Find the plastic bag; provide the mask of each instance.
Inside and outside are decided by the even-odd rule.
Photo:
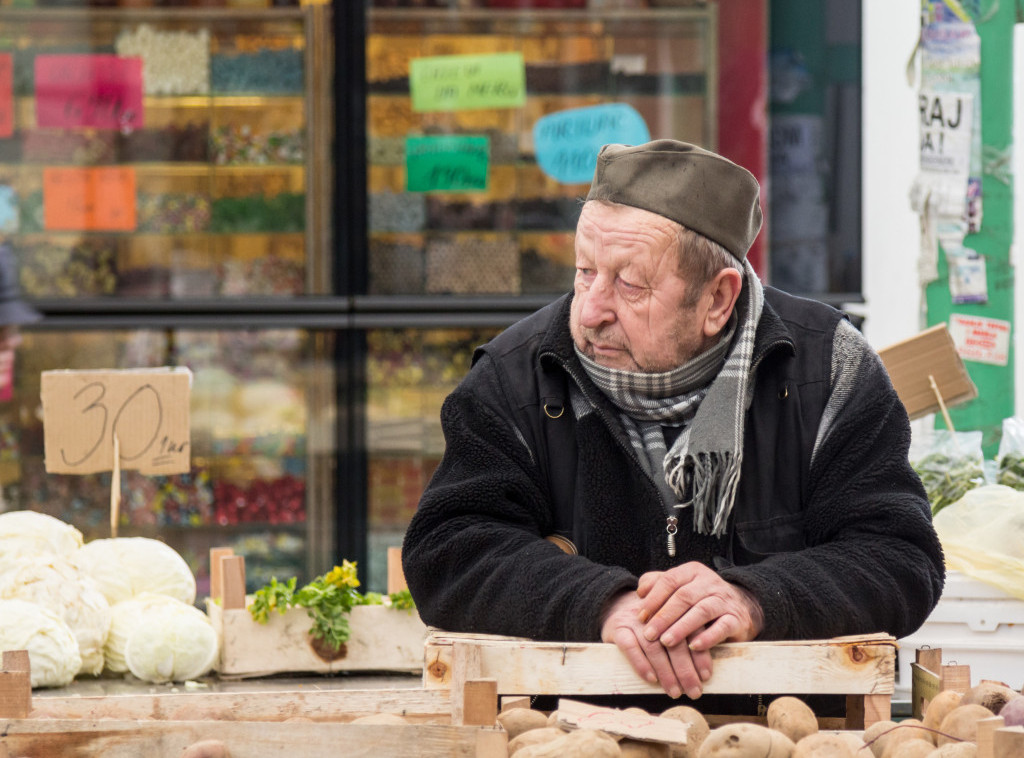
[[[968,491],[986,483],[982,445],[982,432],[978,431],[952,433],[947,430],[936,430],[922,438],[915,438],[912,442],[909,453],[911,465],[922,480],[934,515],[950,504],[959,500]]]
[[[996,458],[998,469],[996,479],[996,483],[1024,491],[1024,419],[1012,417],[1003,420],[1002,429],[1002,435]]]
[[[945,508],[933,518],[934,525],[943,547],[947,569],[956,570],[997,587],[1016,597],[1024,599],[1024,493],[1003,485],[988,484],[971,490],[961,499]]]

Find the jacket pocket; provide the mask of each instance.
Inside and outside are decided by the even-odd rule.
[[[735,528],[740,548],[754,560],[775,554],[798,551],[806,547],[803,513],[778,516],[762,520],[737,523]]]

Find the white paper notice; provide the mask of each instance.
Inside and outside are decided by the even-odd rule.
[[[920,167],[922,171],[953,175],[959,181],[962,176],[964,193],[970,168],[973,113],[973,95],[966,93],[944,92],[922,90],[919,95],[920,141]]]
[[[956,314],[950,314],[949,330],[959,355],[965,360],[1001,366],[1007,365],[1011,331],[1011,325],[1009,321]]]

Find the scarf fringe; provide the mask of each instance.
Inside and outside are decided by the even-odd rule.
[[[720,453],[712,452],[686,455],[683,465],[677,465],[679,461],[666,459],[667,482],[677,493],[688,490],[687,484],[692,484],[692,498],[688,504],[693,506],[693,526],[698,533],[719,537],[724,535],[738,489],[742,464],[742,454],[738,455],[729,450]]]

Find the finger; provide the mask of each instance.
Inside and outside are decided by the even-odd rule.
[[[707,583],[706,568],[700,564],[691,562],[674,568],[657,576],[641,596],[643,609],[640,614],[642,621],[653,620],[657,615],[668,616],[673,620],[677,615],[686,611],[689,606],[706,593],[700,590]],[[669,605],[674,599],[677,605]]]
[[[702,693],[702,681],[691,652],[686,645],[678,645],[671,648],[665,648],[670,661],[675,679],[679,682],[681,689],[678,694],[668,693],[674,697],[678,697],[683,691],[691,699],[698,699]]]
[[[645,573],[640,576],[638,582],[637,593],[640,597],[644,597],[660,578],[669,572],[659,571],[651,571]]]
[[[713,671],[711,654],[709,649],[696,651],[691,648],[690,651],[693,664],[699,676],[702,683],[707,682],[710,678]]]
[[[710,619],[709,611],[705,610],[695,614],[693,610],[705,604],[700,591],[691,585],[678,589],[666,600],[646,624],[643,631],[645,638],[651,641],[659,640],[667,646],[671,646],[684,639]],[[671,635],[668,630],[673,630]]]
[[[692,651],[708,651],[714,646],[722,642],[736,640],[740,638],[743,624],[734,614],[724,614],[716,619],[703,631],[692,635],[689,639],[689,646]]]
[[[659,683],[659,679],[655,671],[635,634],[628,629],[620,627],[614,634],[613,640],[616,645],[623,653],[639,676],[651,684]]]

